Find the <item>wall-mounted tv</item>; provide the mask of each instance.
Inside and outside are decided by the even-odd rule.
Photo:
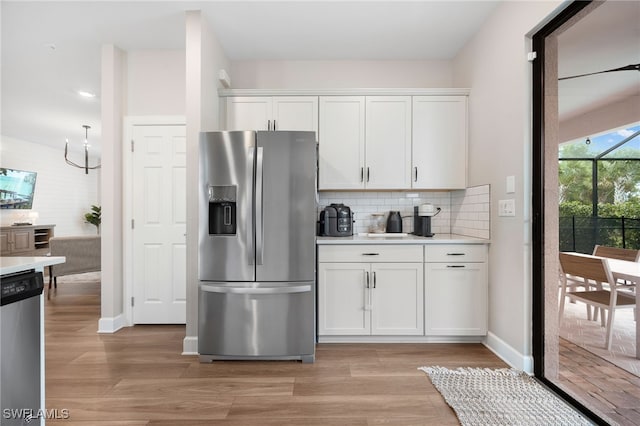
[[[0,209],[31,209],[32,207],[35,186],[37,173],[33,172],[6,168],[0,168]]]

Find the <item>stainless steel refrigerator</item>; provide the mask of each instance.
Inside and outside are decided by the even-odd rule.
[[[199,227],[199,309],[198,347],[201,363],[219,359],[297,359],[313,363],[315,354],[315,251],[317,151],[314,132],[284,131],[227,131],[221,132],[205,132],[200,134]]]

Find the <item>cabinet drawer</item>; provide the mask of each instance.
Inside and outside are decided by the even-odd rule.
[[[420,245],[337,245],[327,246],[323,245],[318,247],[318,262],[423,262],[423,247]]]
[[[425,262],[487,262],[487,252],[486,245],[480,244],[475,245],[467,244],[446,244],[442,245],[438,244],[428,245],[425,248]]]

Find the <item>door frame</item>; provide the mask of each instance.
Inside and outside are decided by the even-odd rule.
[[[556,194],[546,187],[557,183],[557,179],[546,175],[550,158],[545,158],[558,150],[550,145],[557,144],[556,130],[553,126],[555,118],[557,125],[557,84],[546,84],[557,78],[557,49],[555,36],[578,19],[583,10],[592,3],[592,0],[572,2],[532,36],[532,50],[536,55],[533,65],[531,88],[532,88],[532,326],[532,351],[534,366],[534,376],[561,397],[597,424],[605,424],[602,419],[564,390],[555,384],[552,378],[558,371],[559,353],[548,354],[547,350],[559,350],[557,343],[557,309],[546,312],[548,294],[557,294],[558,241],[550,236],[557,231],[557,211],[555,215],[555,229],[553,220],[545,219],[545,196]],[[553,208],[558,202],[550,200],[548,204]],[[550,102],[555,102],[556,112]],[[553,317],[556,318],[555,327],[553,327]]]
[[[130,301],[134,294],[133,277],[133,232],[131,225],[133,218],[133,159],[131,145],[135,127],[140,126],[181,125],[186,126],[186,116],[125,116],[123,124],[122,154],[123,172],[123,245],[122,261],[123,267],[123,310],[126,326],[133,326],[133,310]]]

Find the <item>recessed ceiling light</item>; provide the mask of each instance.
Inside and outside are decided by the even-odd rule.
[[[86,98],[95,98],[96,96],[96,94],[90,92],[79,90],[77,91],[78,95],[79,95]]]

